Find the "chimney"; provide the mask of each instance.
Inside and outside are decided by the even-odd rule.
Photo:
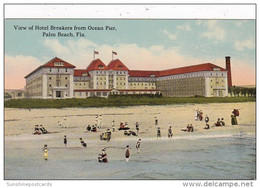
[[[228,87],[232,87],[232,83],[231,70],[230,60],[230,56],[226,56],[225,58],[226,62],[226,69],[228,72],[227,71],[228,81]]]

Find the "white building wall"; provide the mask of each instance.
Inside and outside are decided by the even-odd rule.
[[[210,97],[210,78],[206,77],[205,78],[205,97]]]
[[[75,76],[71,75],[70,76],[70,81],[69,90],[70,88],[69,92],[71,93],[68,94],[68,98],[73,98],[74,96],[73,97],[74,89],[74,78],[73,77]]]

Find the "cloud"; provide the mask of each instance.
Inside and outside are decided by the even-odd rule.
[[[162,30],[163,34],[165,34],[169,39],[174,40],[176,39],[177,35],[175,34],[173,34],[166,30]]]
[[[34,57],[30,56],[24,56],[20,55],[16,56],[5,55],[5,89],[23,89],[25,85],[25,81],[24,77],[32,71],[44,63],[40,61],[40,60]]]
[[[218,21],[214,20],[209,20],[211,21],[204,22],[203,25],[207,27],[208,30],[207,31],[202,33],[201,36],[210,39],[223,40],[225,37],[226,33],[224,29],[220,26]]]
[[[183,24],[185,25],[178,25],[177,28],[178,29],[186,31],[191,31],[191,29],[189,25],[187,24]]]
[[[218,60],[206,58],[203,59],[199,58],[186,57],[177,47],[166,48],[161,45],[154,45],[146,48],[139,46],[136,44],[128,44],[106,45],[107,44],[99,45],[89,40],[85,39],[74,40],[70,39],[64,42],[61,42],[55,39],[46,39],[43,43],[45,47],[54,53],[54,55],[76,66],[76,69],[86,68],[93,59],[93,49],[99,51],[99,55],[96,55],[96,58],[100,58],[106,65],[111,61],[112,51],[116,51],[118,55],[113,57],[119,59],[131,70],[162,70],[209,62],[224,67],[225,63],[225,57],[221,58]],[[49,60],[54,57],[42,57],[41,59],[44,59],[44,62],[39,60],[40,59],[31,56],[15,56],[5,55],[5,80],[6,88],[23,88],[25,85],[25,81],[24,77],[35,69]],[[250,84],[255,83],[254,74],[254,67],[250,67],[250,63],[236,60],[232,60],[232,67],[233,83],[237,85],[244,84]],[[244,77],[240,76],[243,71]]]
[[[239,51],[242,51],[246,49],[254,49],[255,47],[255,41],[252,39],[249,39],[241,41],[236,41],[234,45],[234,48]]]

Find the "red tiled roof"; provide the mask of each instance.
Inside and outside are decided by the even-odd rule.
[[[108,65],[108,69],[117,70],[129,71],[129,69],[118,59],[114,59],[116,60],[112,60]]]
[[[154,75],[155,77],[158,76],[160,71],[149,71],[135,70],[129,70],[129,76],[132,77],[151,77],[149,76]]]
[[[82,74],[87,73],[88,74],[87,70],[85,69],[74,69],[74,76],[82,76]]]
[[[75,66],[57,57],[56,57],[52,59],[43,65],[41,66],[44,67],[60,67],[71,68],[75,68]],[[64,64],[61,66],[55,66],[54,63],[56,62],[61,62]]]
[[[211,63],[204,63],[206,64],[202,64],[189,66],[178,68],[173,69],[165,70],[160,71],[158,76],[160,77],[161,76],[175,75],[180,74],[195,72],[206,71],[213,71],[215,67],[216,68],[219,68],[221,72],[222,71],[226,71],[227,70]]]
[[[38,71],[44,67],[57,67],[70,68],[75,68],[75,66],[57,57],[55,57],[43,65],[40,66],[24,77],[25,78],[29,77],[29,76]],[[63,64],[63,66],[55,66],[54,63],[55,62],[62,62]]]
[[[108,70],[107,66],[99,59],[96,59],[92,61],[86,69],[87,71],[98,70]]]

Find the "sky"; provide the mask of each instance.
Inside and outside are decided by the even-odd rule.
[[[117,52],[117,56],[113,57],[120,59],[129,69],[136,70],[161,70],[174,68],[210,62],[219,66],[225,68],[225,56],[231,56],[231,61],[232,79],[233,85],[255,85],[255,20],[166,20],[145,19],[143,20],[104,20],[74,19],[5,19],[5,89],[23,89],[25,85],[25,81],[24,77],[38,67],[55,57],[58,57],[76,66],[77,69],[85,69],[93,59],[93,50],[100,52],[96,57],[101,59],[106,65],[112,60],[112,51]],[[71,27],[73,30],[52,30],[50,26],[61,27]],[[65,37],[57,36],[58,32],[65,33],[72,33],[74,37]],[[27,27],[22,30],[17,29],[17,26]],[[48,30],[36,30],[38,26]],[[83,33],[81,36],[75,36],[77,32]],[[103,30],[94,30],[94,28],[103,28]],[[48,35],[49,33],[56,34],[56,36]],[[110,27],[106,31],[106,26]],[[79,26],[82,30],[78,30]]]

